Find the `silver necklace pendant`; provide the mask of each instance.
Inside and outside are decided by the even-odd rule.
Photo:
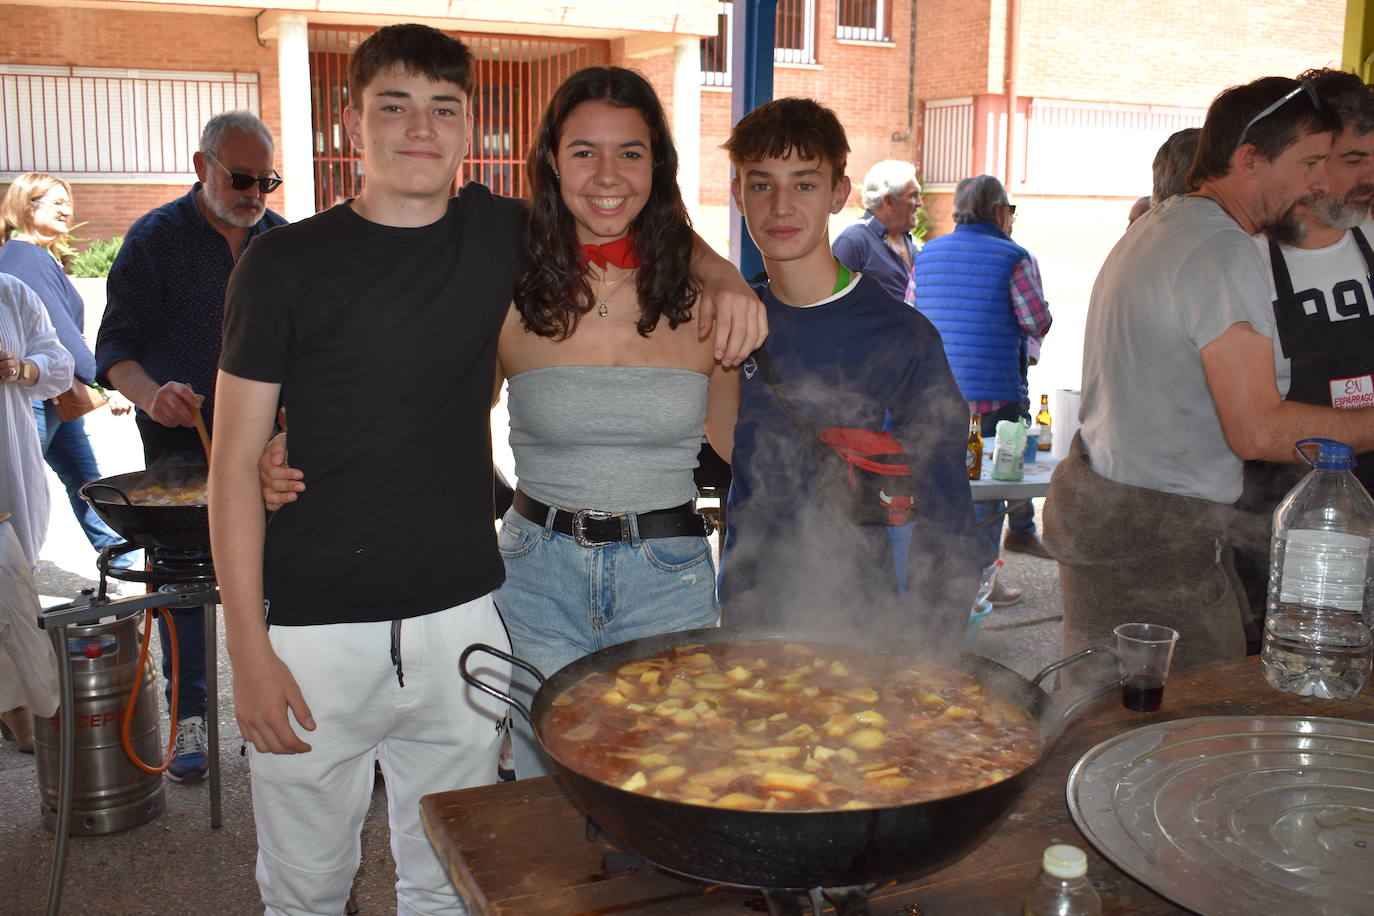
[[[611,280],[608,273],[603,269],[601,277],[601,282],[603,294],[596,297],[598,301],[598,307],[597,312],[598,316],[603,318],[608,316],[608,312],[607,301],[614,292],[614,288],[623,277],[618,278]]]

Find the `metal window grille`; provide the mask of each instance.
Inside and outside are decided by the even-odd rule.
[[[48,171],[70,178],[158,177],[181,183],[194,171],[192,160],[204,122],[217,113],[241,108],[260,114],[257,73],[163,71],[0,64],[0,173]]]
[[[815,63],[815,0],[778,0],[776,15],[775,62],[790,63]],[[718,5],[718,33],[714,36],[701,39],[701,84],[708,86],[731,87],[731,77],[733,0],[721,0]]]
[[[718,23],[717,35],[701,39],[701,85],[712,86],[729,87],[731,83],[730,63],[732,52],[731,44],[733,3],[729,0],[717,3]]]
[[[889,20],[890,4],[885,0],[837,0],[837,25],[836,38],[843,39],[870,41],[890,41],[890,27]]]
[[[971,175],[973,146],[974,106],[971,99],[958,99],[928,102],[924,113],[923,150],[921,174],[925,185],[953,184]]]
[[[1028,108],[1025,133],[1025,181],[1038,192],[1133,196],[1147,188],[1154,155],[1161,143],[1173,132],[1188,127],[1201,127],[1206,115],[1202,109],[1044,99],[1034,99]]]
[[[815,0],[778,0],[776,19],[775,62],[811,64],[816,63],[815,50],[816,18]]]
[[[493,192],[513,196],[525,196],[524,158],[549,98],[565,78],[585,66],[604,65],[610,57],[604,42],[451,33],[468,45],[476,60],[476,92],[473,100],[474,128],[468,153],[454,187],[470,180],[486,184]],[[351,146],[342,122],[342,112],[348,103],[347,74],[348,56],[371,32],[312,25],[309,36],[315,159],[316,207],[322,210],[359,193],[365,179],[362,159]]]

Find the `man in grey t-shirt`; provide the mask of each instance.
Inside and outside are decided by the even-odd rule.
[[[1297,218],[1295,207],[1326,188],[1325,164],[1336,119],[1305,83],[1273,76],[1222,92],[1209,108],[1188,182],[1191,194],[1162,203],[1131,226],[1105,262],[1092,293],[1086,335],[1079,438],[1055,475],[1046,504],[1046,541],[1061,566],[1066,651],[1109,640],[1111,627],[1129,618],[1164,623],[1182,634],[1175,661],[1184,665],[1245,654],[1239,587],[1224,533],[1233,502],[1240,496],[1242,459],[1292,460],[1292,443],[1306,436],[1329,436],[1365,449],[1374,444],[1374,412],[1333,409],[1283,401],[1277,393],[1272,352],[1274,325],[1262,262],[1251,236]]]

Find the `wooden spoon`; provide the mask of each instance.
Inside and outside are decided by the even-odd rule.
[[[200,409],[196,409],[195,414],[195,424],[208,464],[210,460],[211,452],[211,441]]]

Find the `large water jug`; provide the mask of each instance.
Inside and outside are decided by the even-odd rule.
[[[1371,622],[1374,618],[1374,563],[1370,563],[1374,532],[1374,500],[1350,471],[1356,463],[1350,445],[1327,439],[1305,439],[1296,444],[1299,452],[1313,468],[1277,506],[1274,516],[1268,600],[1261,660],[1265,678],[1275,688],[1300,695],[1327,698],[1352,698],[1361,691],[1371,671]],[[1305,446],[1318,448],[1315,461],[1303,450]]]

